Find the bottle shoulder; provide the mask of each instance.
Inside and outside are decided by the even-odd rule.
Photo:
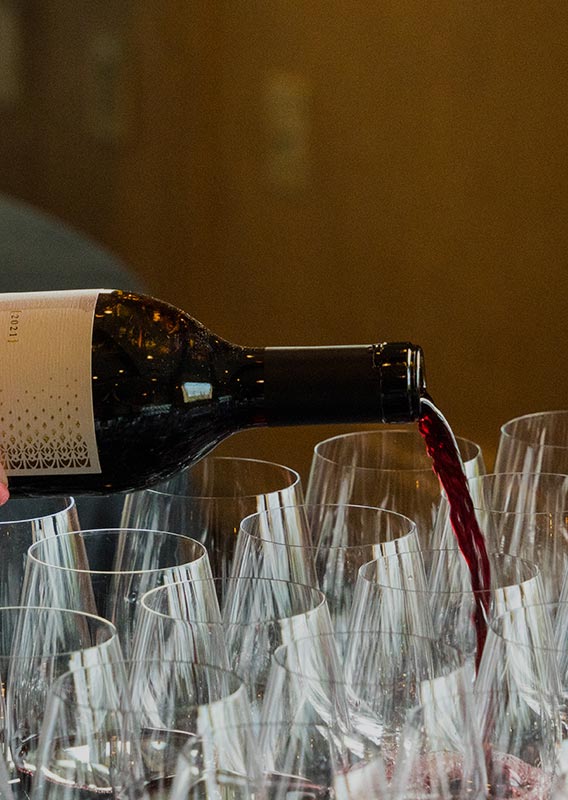
[[[154,331],[162,328],[168,335],[183,334],[192,331],[202,337],[212,338],[213,334],[208,328],[185,311],[165,301],[160,300],[152,296],[131,291],[115,290],[107,290],[99,293],[95,314],[95,318],[99,323],[106,321],[123,325],[129,322],[141,326],[146,326]]]

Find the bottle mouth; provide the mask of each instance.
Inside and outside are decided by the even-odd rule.
[[[424,362],[424,356],[422,348],[419,346],[414,346],[416,365],[415,373],[416,375],[417,390],[419,395],[422,396],[426,391],[426,380]]]
[[[421,415],[421,399],[426,391],[426,386],[423,351],[420,347],[409,342],[392,342],[378,346],[375,356],[376,362],[380,372],[380,393],[382,405],[381,416],[384,422],[391,423],[405,423],[418,420]]]

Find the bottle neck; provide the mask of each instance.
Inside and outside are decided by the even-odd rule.
[[[425,390],[422,350],[407,342],[352,346],[271,348],[241,351],[238,360],[238,368],[232,371],[231,386],[237,416],[243,427],[258,425],[283,426],[289,425],[355,423],[404,423],[416,420],[420,417],[420,399]]]

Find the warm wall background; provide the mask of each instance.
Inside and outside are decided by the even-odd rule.
[[[523,0],[479,3],[456,0],[140,0],[57,0],[0,0],[0,8],[17,27],[18,45],[9,68],[20,72],[16,90],[2,94],[0,67],[0,188],[55,212],[109,246],[145,278],[152,293],[182,306],[226,338],[253,344],[346,343],[405,338],[421,343],[426,354],[430,390],[459,434],[480,442],[491,465],[501,422],[523,412],[568,406],[565,336],[567,315],[567,152],[568,4],[562,1]],[[259,455],[306,469],[314,442],[339,428],[244,433],[223,447],[227,450]]]

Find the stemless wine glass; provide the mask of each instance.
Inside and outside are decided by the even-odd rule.
[[[212,665],[199,664],[184,660],[153,659],[130,663],[129,683],[133,706],[142,716],[144,736],[156,730],[179,734],[202,733],[239,725],[252,726],[251,711],[246,684],[235,672]]]
[[[420,695],[424,697],[421,705],[408,711],[400,736],[400,742],[393,750],[394,768],[399,776],[395,795],[403,800],[415,800],[419,798],[443,798],[447,800],[487,800],[487,774],[484,751],[471,687],[465,687],[445,678],[423,681],[420,686]]]
[[[541,689],[556,699],[565,738],[567,729],[568,669],[567,628],[568,603],[542,603],[514,609],[495,618],[489,626],[486,643],[477,679],[477,686],[481,691],[510,690],[525,695],[527,704],[531,704],[531,697]]]
[[[121,528],[108,530],[82,531],[62,534],[36,543],[29,549],[23,594],[24,603],[77,609],[98,614],[113,621],[117,628],[124,654],[128,658],[140,598],[147,591],[157,586],[190,577],[210,579],[211,575],[208,557],[203,545],[185,536],[165,531]],[[93,551],[96,557],[106,547],[114,554],[112,570],[99,570],[90,568]]]
[[[199,581],[190,580],[160,587],[146,594],[142,600],[133,649],[133,659],[141,658],[143,653],[151,653],[162,658],[177,657],[231,668],[246,682],[255,719],[260,718],[264,692],[272,654],[280,644],[308,634],[330,633],[332,628],[325,596],[316,588],[279,580],[251,578],[215,580],[221,600],[221,611],[204,600]]]
[[[449,680],[470,687],[473,680],[473,660],[464,653],[431,637],[384,629],[353,629],[332,634],[302,637],[282,645],[274,653],[266,692],[263,722],[308,720],[319,721],[365,730],[380,740],[385,719],[402,721],[408,708],[420,703],[418,688],[421,682],[444,676]],[[388,686],[388,691],[383,692],[383,684]]]
[[[4,505],[0,507],[0,551],[2,555],[0,562],[0,605],[5,606],[19,604],[21,595],[27,552],[30,546],[35,542],[68,531],[78,530],[79,523],[74,499],[64,497],[12,498]]]
[[[348,733],[354,731],[379,745],[383,776],[393,796],[404,796],[404,788],[413,774],[412,789],[416,789],[418,775],[429,775],[433,794],[446,788],[460,776],[455,796],[463,796],[457,790],[483,786],[483,762],[479,746],[473,747],[476,733],[471,709],[457,699],[472,689],[473,662],[455,649],[441,644],[433,639],[388,631],[347,631],[332,637],[314,637],[296,640],[279,648],[275,653],[266,700],[265,718],[275,730],[306,721]],[[319,654],[329,649],[335,639],[338,650],[349,653],[349,641],[357,642],[365,667],[357,673],[334,679],[332,673],[327,674]],[[434,791],[434,762],[437,753],[443,763],[443,779]],[[409,714],[414,716],[412,734],[407,736]],[[430,795],[425,782],[421,790]],[[421,710],[420,720],[415,716]]]
[[[238,726],[224,728],[218,728],[216,732],[206,731],[200,735],[195,734],[189,735],[187,743],[181,750],[176,761],[174,778],[168,796],[169,800],[186,800],[192,799],[212,800],[223,797],[227,800],[252,800],[256,797],[262,797],[262,772],[256,740],[251,730]],[[225,745],[230,741],[230,749]]]
[[[263,765],[263,788],[266,797],[277,800],[300,796],[320,797],[348,798],[385,796],[388,786],[380,745],[359,732],[351,731],[346,732],[333,726],[293,722],[261,725],[258,735],[258,745]]]
[[[520,686],[487,690],[477,686],[452,694],[451,687],[434,681],[425,683],[427,698],[419,709],[410,713],[402,738],[404,746],[414,754],[407,768],[408,780],[399,797],[496,798],[529,798],[541,800],[550,796],[555,767],[558,742],[557,705],[555,696],[542,687],[534,687],[534,693],[523,692]],[[427,747],[420,745],[425,736]]]
[[[306,505],[290,506],[262,511],[247,517],[242,521],[237,540],[233,566],[233,576],[273,577],[318,586],[326,595],[332,620],[336,629],[345,628],[351,609],[352,596],[359,567],[368,561],[385,554],[392,554],[417,548],[419,544],[414,522],[400,514],[380,508],[352,505]],[[298,523],[303,532],[298,536]]]
[[[568,500],[568,474],[538,472],[532,473],[526,472],[494,473],[468,479],[468,485],[475,509],[483,512],[490,511],[514,514],[557,513],[565,511]]]
[[[551,615],[553,604],[536,604],[514,609],[491,621],[475,686],[476,703],[479,710],[486,753],[489,786],[493,795],[510,796],[520,790],[529,797],[546,797],[550,795],[562,740],[563,687],[558,668],[558,653],[555,649]],[[566,634],[564,621],[562,636],[564,640]]]
[[[250,741],[255,751],[255,760],[260,766],[260,780],[251,769],[246,771],[246,754],[238,747],[233,747],[231,753],[219,746],[214,736],[207,732],[201,736],[192,738],[181,752],[176,767],[176,774],[169,800],[185,800],[198,797],[210,799],[224,797],[228,800],[243,800],[252,796],[280,800],[298,796],[317,797],[356,798],[366,795],[373,796],[387,788],[379,746],[364,736],[353,732],[345,733],[330,726],[294,723],[285,725],[263,725],[251,732],[243,732],[236,727],[224,732],[225,736],[235,742]]]
[[[476,652],[479,631],[485,627],[485,608],[492,617],[503,612],[526,604],[544,602],[544,591],[538,567],[517,557],[504,554],[490,554],[491,576],[491,587],[488,592],[473,593],[468,567],[460,551],[448,549],[402,553],[377,559],[360,568],[352,608],[350,627],[380,630],[384,628],[411,632],[435,638],[452,645],[469,654]]]
[[[6,712],[4,734],[9,750],[8,756],[17,769],[21,777],[34,772],[37,746],[43,718],[46,698],[52,683],[57,677],[71,668],[83,664],[116,663],[122,656],[115,627],[107,620],[77,611],[54,608],[22,607],[0,607],[0,676],[2,683],[2,694],[6,702]]]
[[[390,428],[345,434],[322,441],[315,446],[306,493],[306,503],[350,503],[380,507],[393,510],[405,515],[416,522],[421,545],[429,546],[441,495],[440,483],[433,472],[423,439],[417,430]],[[456,436],[467,476],[485,474],[485,469],[481,449],[471,441]]]
[[[495,687],[488,690],[476,686],[474,690],[474,701],[484,749],[487,778],[486,790],[489,797],[522,797],[538,799],[550,797],[557,765],[557,754],[560,747],[558,709],[558,698],[542,686],[534,685],[529,689],[519,684],[499,688]]]
[[[13,782],[10,777],[10,769],[5,752],[0,752],[0,797],[4,800],[13,800],[15,794]],[[0,714],[3,721],[5,715],[3,698],[0,698]]]
[[[37,766],[32,784],[31,797],[37,800],[67,800],[87,796],[142,796],[144,768],[142,754],[140,717],[134,713],[127,680],[127,666],[120,660],[116,663],[85,666],[64,672],[53,684],[47,700],[37,754]]]
[[[208,552],[214,577],[224,578],[230,574],[234,546],[241,519],[258,510],[302,502],[303,492],[299,474],[291,468],[267,461],[243,458],[210,456],[176,475],[164,484],[127,495],[121,524],[137,527],[151,527],[169,530],[188,535],[204,544]]]
[[[568,567],[568,475],[549,473],[494,473],[470,479],[468,484],[476,516],[483,532],[489,549],[499,552],[514,554],[539,566],[545,590],[547,600],[552,602],[559,599]],[[451,532],[448,517],[447,501],[442,500],[436,528],[441,540],[446,547],[458,547],[455,538]]]
[[[246,691],[241,681],[232,672],[205,665],[160,660],[143,662],[133,671],[131,662],[122,664],[122,672],[131,675],[127,683],[117,671],[117,665],[90,666],[66,672],[53,685],[46,711],[38,756],[38,772],[32,796],[36,799],[50,797],[82,797],[85,790],[98,794],[105,793],[118,797],[167,796],[176,768],[176,763],[181,750],[193,737],[209,734],[226,753],[235,752],[239,743],[228,740],[221,731],[250,729],[251,723]]]
[[[507,421],[501,428],[494,470],[496,472],[543,472],[568,474],[568,410],[560,410],[528,414]]]

